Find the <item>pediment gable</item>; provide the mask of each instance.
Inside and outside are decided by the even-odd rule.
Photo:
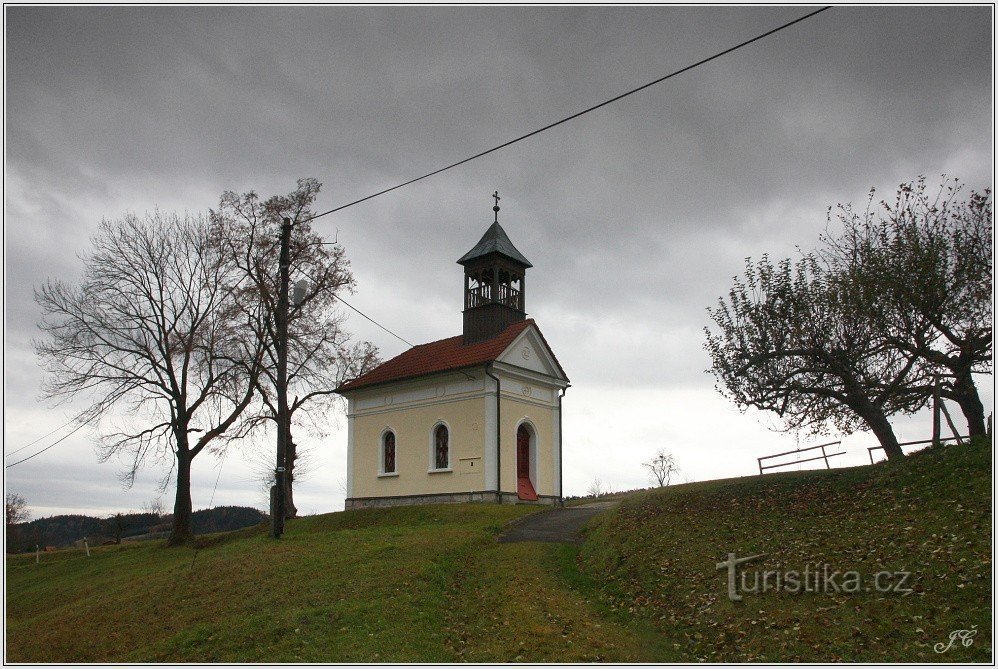
[[[568,379],[546,341],[538,328],[532,324],[515,338],[496,360],[509,366],[516,367],[566,382]]]

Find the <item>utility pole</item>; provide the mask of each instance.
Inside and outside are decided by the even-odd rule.
[[[275,474],[275,484],[271,491],[272,536],[276,539],[283,535],[285,516],[285,498],[286,456],[289,433],[289,417],[287,391],[288,314],[289,310],[289,287],[290,241],[292,224],[290,218],[285,217],[281,229],[279,267],[279,294],[275,318],[277,330],[277,398],[278,402],[277,431],[277,458]]]
[[[941,435],[941,429],[940,406],[941,401],[940,392],[940,380],[938,375],[933,375],[933,397],[932,410],[933,414],[932,433],[932,445],[937,447],[940,443]]]

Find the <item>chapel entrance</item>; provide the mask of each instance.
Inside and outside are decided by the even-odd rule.
[[[530,479],[530,447],[531,435],[529,430],[526,425],[521,424],[517,431],[517,474],[518,484],[517,486],[518,498],[524,500],[537,500],[537,495]]]

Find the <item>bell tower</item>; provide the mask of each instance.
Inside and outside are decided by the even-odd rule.
[[[511,324],[525,320],[525,271],[532,265],[514,246],[498,221],[499,203],[500,198],[497,191],[493,195],[495,220],[475,246],[456,262],[464,267],[464,290],[463,339],[465,345],[494,338]]]

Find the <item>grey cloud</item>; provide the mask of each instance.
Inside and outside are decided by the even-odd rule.
[[[786,255],[815,244],[829,204],[862,200],[871,185],[889,194],[900,181],[950,170],[979,188],[993,182],[990,7],[837,7],[771,38],[497,153],[315,222],[316,228],[345,242],[360,285],[351,302],[417,344],[460,331],[460,269],[453,261],[474,244],[492,218],[490,193],[498,187],[503,197],[500,221],[534,266],[527,280],[529,307],[578,387],[710,388],[700,329],[707,321],[706,308],[725,292],[747,255]],[[227,189],[271,194],[289,191],[298,176],[316,176],[325,183],[318,208],[331,208],[477,152],[667,73],[802,14],[806,7],[516,8],[11,7],[7,11],[7,360],[8,409],[32,408],[40,377],[27,344],[38,316],[29,289],[43,275],[74,277],[76,258],[100,217],[160,207],[204,211]],[[358,317],[350,317],[356,332],[395,354],[403,345]]]

